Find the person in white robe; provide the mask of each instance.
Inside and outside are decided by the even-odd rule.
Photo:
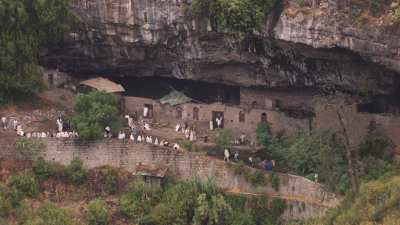
[[[123,134],[122,130],[121,132],[120,130],[118,134],[118,139],[120,140],[124,139]]]
[[[224,152],[224,161],[229,162],[230,160],[230,153],[228,149],[225,149]]]
[[[142,141],[142,139],[140,135],[137,137],[137,140],[140,144]]]
[[[196,141],[196,134],[194,130],[191,130],[190,132],[190,136],[189,140],[192,141]]]
[[[212,120],[210,121],[209,122],[209,128],[210,130],[214,130],[214,125]]]
[[[159,145],[159,142],[157,137],[156,136],[154,143],[154,145]]]
[[[108,126],[106,126],[105,129],[105,133],[104,137],[109,138],[111,138],[111,128]]]
[[[173,146],[174,151],[175,150],[179,150],[180,148],[180,147],[176,142]]]
[[[150,129],[150,125],[147,123],[145,123],[144,128],[145,130],[149,131]]]
[[[133,142],[135,142],[135,138],[133,134],[130,134],[130,140]]]
[[[185,131],[185,138],[188,139],[189,139],[190,135],[190,131],[188,127]]]
[[[1,120],[3,129],[7,129],[7,118],[6,117],[2,117]]]
[[[179,132],[181,128],[181,124],[178,123],[175,128],[175,131],[178,132]]]
[[[148,116],[149,108],[145,106],[143,110],[143,115],[146,119]]]
[[[149,138],[149,143],[152,144],[153,144],[153,139],[151,135]]]
[[[31,133],[29,131],[26,135],[27,138],[31,138]]]
[[[13,122],[13,129],[16,130],[17,130],[17,127],[19,123],[18,124],[18,120],[14,119]]]
[[[58,118],[57,121],[58,132],[62,132],[63,130],[63,122],[61,118]]]

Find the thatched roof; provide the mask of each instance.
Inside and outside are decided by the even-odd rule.
[[[151,164],[152,165],[147,165],[140,163],[136,165],[135,171],[135,175],[148,176],[159,178],[164,178],[168,169],[168,167],[159,165]]]
[[[125,90],[123,86],[107,79],[106,78],[98,77],[99,78],[95,78],[87,80],[80,82],[81,85],[89,86],[90,87],[96,89],[100,91],[103,91],[107,93],[112,93],[125,92]]]

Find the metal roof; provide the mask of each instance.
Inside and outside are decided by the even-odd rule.
[[[106,78],[98,77],[99,78],[95,78],[87,80],[80,82],[81,85],[83,85],[91,87],[100,91],[103,91],[107,93],[112,93],[125,92],[125,90],[123,86],[107,79]]]

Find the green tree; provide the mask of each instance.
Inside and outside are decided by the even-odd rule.
[[[225,201],[224,197],[220,194],[209,196],[205,193],[203,193],[198,196],[197,201],[197,205],[195,209],[193,221],[193,225],[226,225],[230,224],[230,220],[232,212],[231,206]]]
[[[216,139],[216,143],[217,147],[221,150],[224,150],[226,148],[230,148],[232,146],[233,136],[231,132],[232,131],[227,130],[223,130],[219,132],[217,137]]]
[[[29,1],[21,0],[0,0],[0,97],[0,101],[13,99],[27,95],[41,87],[40,82],[38,64],[38,58],[39,46],[45,42],[55,40],[61,37],[63,33],[69,29],[69,25],[73,24],[74,16],[70,13],[66,0],[33,0]]]
[[[98,199],[91,201],[88,205],[87,219],[89,223],[89,225],[106,225],[110,224],[111,216],[109,212],[109,208],[107,204],[104,200]]]
[[[74,109],[77,114],[72,117],[72,123],[78,131],[81,138],[87,140],[93,140],[101,138],[105,127],[110,126],[112,130],[117,130],[121,125],[118,108],[118,102],[116,96],[103,92],[97,91],[93,91],[86,94],[79,94],[76,96]]]

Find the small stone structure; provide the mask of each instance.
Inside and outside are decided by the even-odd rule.
[[[113,140],[109,140],[93,143],[82,143],[71,140],[64,140],[48,139],[46,151],[41,154],[46,160],[60,163],[66,165],[74,158],[78,158],[82,160],[86,168],[92,168],[107,165],[124,169],[128,171],[134,172],[139,163],[148,165],[153,164],[169,167],[167,172],[179,180],[189,180],[196,178],[205,181],[212,179],[215,184],[226,191],[235,193],[255,195],[266,195],[287,200],[288,207],[284,215],[286,218],[297,219],[313,217],[323,214],[327,208],[335,207],[338,203],[338,200],[334,194],[330,192],[322,185],[311,181],[305,178],[287,174],[277,174],[280,178],[280,186],[278,192],[269,184],[262,186],[254,186],[243,177],[234,173],[232,165],[217,159],[205,156],[204,154],[198,153],[183,152],[151,145],[137,144],[128,143],[127,141]]]

